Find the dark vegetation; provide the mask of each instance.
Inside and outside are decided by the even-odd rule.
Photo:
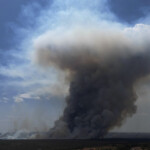
[[[101,140],[1,140],[0,143],[0,150],[150,150],[150,139],[109,139]]]

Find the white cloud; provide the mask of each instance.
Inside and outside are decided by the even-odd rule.
[[[22,102],[26,100],[27,99],[39,100],[41,98],[38,96],[34,95],[34,93],[30,92],[28,93],[23,93],[18,95],[14,97],[14,101],[18,103],[18,102]]]
[[[2,97],[2,99],[0,99],[0,102],[4,103],[8,103],[9,99],[6,97]]]
[[[14,97],[14,101],[17,103],[23,102],[24,101],[22,97]]]

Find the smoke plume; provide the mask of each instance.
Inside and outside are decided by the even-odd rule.
[[[102,30],[101,28],[93,27],[80,27],[67,30],[64,30],[64,32],[50,31],[36,39],[34,43],[35,49],[35,61],[40,65],[46,67],[52,66],[66,73],[66,77],[69,87],[69,93],[66,97],[66,101],[67,105],[62,115],[55,123],[54,127],[49,130],[48,137],[51,138],[98,138],[102,137],[111,129],[116,126],[120,126],[127,117],[133,115],[136,111],[136,107],[135,102],[137,98],[135,87],[138,81],[149,75],[150,71],[150,56],[149,45],[142,33],[138,32],[137,34],[133,33],[129,34],[125,30],[109,29]]]

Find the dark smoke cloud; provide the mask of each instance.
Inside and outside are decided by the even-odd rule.
[[[75,29],[59,34],[49,33],[38,38],[35,42],[36,55],[35,60],[37,63],[43,66],[53,66],[67,73],[67,78],[69,85],[69,93],[66,97],[67,105],[62,115],[55,123],[54,127],[49,131],[48,138],[98,138],[102,137],[111,129],[116,126],[120,126],[127,117],[133,115],[136,111],[136,107],[135,102],[137,98],[135,90],[136,82],[150,74],[150,59],[149,44],[143,46],[142,44],[137,42],[136,37],[128,36],[124,31],[116,30],[108,30],[102,31],[99,29],[81,28],[79,29]]]

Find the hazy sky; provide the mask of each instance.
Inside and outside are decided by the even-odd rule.
[[[46,69],[46,70],[39,68],[32,62],[33,42],[38,36],[50,30],[60,26],[70,27],[75,19],[80,24],[95,22],[98,18],[108,25],[107,19],[121,28],[126,27],[133,27],[137,24],[150,24],[150,0],[98,0],[84,0],[81,2],[78,0],[37,0],[0,0],[0,132],[4,132],[10,130],[28,129],[31,130],[45,130],[50,127],[62,112],[65,106],[64,99],[66,92],[57,80],[58,76],[57,72],[54,68]],[[148,80],[137,89],[139,97],[137,103],[138,108],[137,113],[130,118],[126,119],[124,125],[119,129],[115,127],[115,131],[136,132],[150,132],[150,101],[149,97],[150,97],[149,87],[150,81]],[[80,11],[86,16],[81,17]],[[89,22],[88,17],[92,17]],[[65,82],[62,76],[62,82]],[[76,10],[76,15],[73,11]]]

